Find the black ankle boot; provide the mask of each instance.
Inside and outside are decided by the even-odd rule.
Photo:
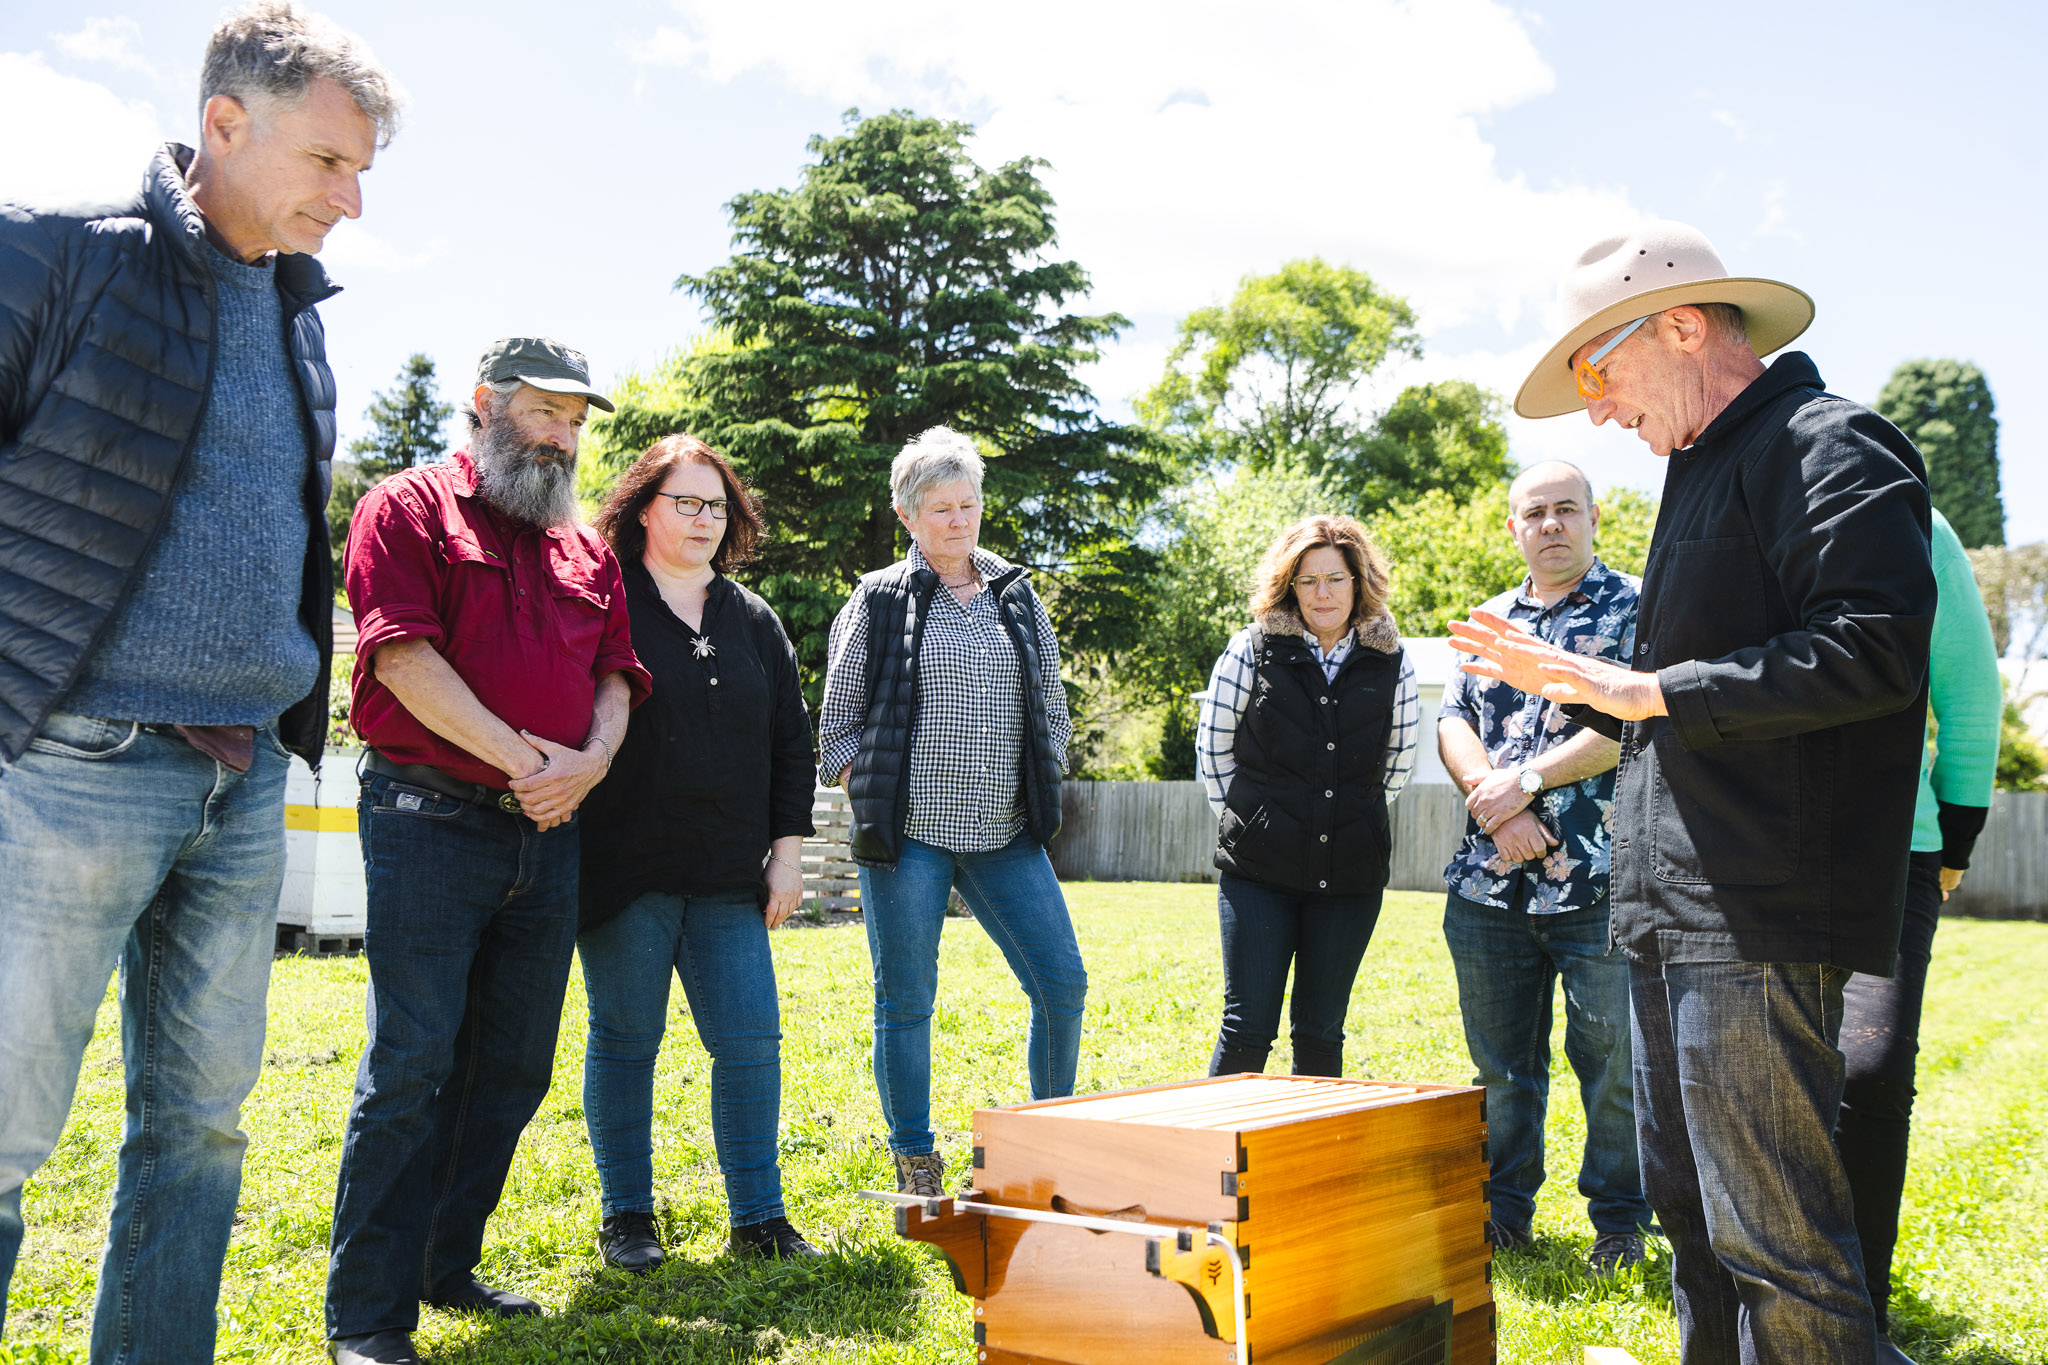
[[[733,1227],[729,1247],[735,1254],[784,1259],[822,1258],[823,1254],[810,1244],[789,1222],[786,1217],[779,1216],[762,1221]]]
[[[665,1254],[657,1237],[653,1215],[647,1212],[625,1211],[603,1219],[598,1246],[605,1265],[633,1273],[649,1273],[665,1263]]]

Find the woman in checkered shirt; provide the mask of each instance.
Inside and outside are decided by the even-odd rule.
[[[983,463],[971,440],[940,426],[909,442],[892,466],[892,501],[913,542],[907,559],[864,577],[833,625],[820,723],[821,780],[845,786],[852,810],[851,852],[860,865],[861,900],[875,977],[874,1072],[901,1190],[932,1198],[943,1193],[944,1165],[930,1129],[931,1019],[937,984],[938,950],[949,892],[956,887],[1004,954],[1031,1004],[1026,1053],[1032,1099],[1071,1094],[1077,1066],[1086,978],[1068,911],[1044,847],[1059,827],[1059,785],[1071,732],[1051,625],[1025,571],[978,547]]]
[[[1253,624],[1229,642],[1202,697],[1196,736],[1198,768],[1220,822],[1217,853],[1226,1006],[1209,1074],[1262,1072],[1275,1037],[1291,964],[1294,974],[1291,1016],[1293,1070],[1296,1075],[1341,1075],[1345,1016],[1353,982],[1377,919],[1390,864],[1389,808],[1412,771],[1418,701],[1414,673],[1386,604],[1390,585],[1385,560],[1350,516],[1307,516],[1281,533],[1264,556],[1251,600]]]

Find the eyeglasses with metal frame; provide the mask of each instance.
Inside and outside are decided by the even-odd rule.
[[[1575,374],[1579,394],[1588,402],[1604,397],[1605,386],[1604,373],[1597,367],[1611,352],[1655,314],[1650,314],[1639,318],[1630,323],[1576,367]]]

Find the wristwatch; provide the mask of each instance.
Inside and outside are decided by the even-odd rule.
[[[1523,793],[1533,796],[1543,790],[1545,783],[1542,774],[1529,765],[1525,764],[1519,768],[1518,785]]]

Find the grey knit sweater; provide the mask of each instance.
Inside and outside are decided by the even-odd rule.
[[[316,644],[298,619],[309,527],[302,498],[310,454],[301,399],[286,351],[281,305],[269,259],[251,267],[210,249],[206,254],[218,281],[217,352],[208,404],[165,525],[131,595],[60,709],[78,714],[151,723],[252,724],[271,720],[310,692],[320,663]]]

